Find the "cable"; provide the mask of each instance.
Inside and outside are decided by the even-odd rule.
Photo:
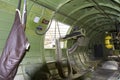
[[[55,31],[54,38],[56,41],[56,21],[55,23],[55,29],[54,33]]]
[[[59,36],[61,39],[61,34],[59,26],[58,21],[56,21],[56,24],[58,28]]]
[[[106,14],[106,13],[95,0],[92,0],[92,2],[94,2],[99,9],[111,20],[114,21],[111,17]]]

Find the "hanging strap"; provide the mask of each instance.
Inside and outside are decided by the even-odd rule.
[[[72,68],[70,63],[70,59],[68,55],[68,49],[66,53],[67,55],[67,63],[68,71],[68,75],[66,76],[63,68],[62,61],[62,51],[60,46],[60,42],[59,39],[56,39],[56,53],[57,57],[56,62],[56,68],[58,69],[58,73],[61,78],[64,79],[68,78],[69,80],[73,79],[71,78],[72,76],[71,77],[72,73]]]

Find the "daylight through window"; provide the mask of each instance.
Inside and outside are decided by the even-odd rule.
[[[53,19],[50,27],[50,28],[47,32],[45,36],[44,47],[45,48],[54,48],[55,46],[55,39],[65,36],[67,34],[68,30],[70,27],[70,26],[60,22],[58,22],[54,20]],[[64,42],[60,42],[61,46],[61,48],[64,48]]]

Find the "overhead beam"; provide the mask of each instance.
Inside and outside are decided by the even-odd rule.
[[[98,20],[102,18],[107,19],[109,19],[102,15],[96,16],[98,15],[94,16],[90,16],[92,17],[88,19],[81,23],[85,24],[89,24],[88,25],[95,21],[96,20]],[[119,16],[113,15],[108,14],[113,18],[117,17],[116,18]],[[86,25],[85,27],[87,27]]]
[[[113,2],[119,6],[120,6],[120,1],[118,0],[110,0]]]
[[[84,15],[80,16],[80,19],[79,17],[77,21],[73,23],[75,25],[80,24],[83,20],[83,19],[87,18],[88,20],[90,16],[94,16],[95,14],[99,14],[104,15],[102,14],[98,11],[93,10],[95,11],[90,11],[90,12]],[[105,13],[109,14],[114,15],[119,17],[120,15],[115,13],[107,12]]]
[[[98,24],[98,26],[101,25],[100,23],[112,22],[110,21],[112,20],[101,18],[99,20],[95,21],[90,24],[89,25],[89,26],[85,28],[86,30],[91,29],[95,27],[97,26]],[[93,27],[93,26],[94,26],[94,27]]]
[[[113,19],[108,15],[106,13],[104,10],[105,9],[102,9],[100,5],[94,0],[91,1],[94,2],[96,4],[97,8],[95,9],[99,8],[100,12],[102,11],[103,13],[104,14],[110,19],[113,21]]]
[[[78,11],[80,11],[82,9],[86,9],[90,7],[93,7],[95,5],[91,3],[92,4],[86,4],[79,7],[74,10],[73,10],[67,15],[70,16]],[[98,4],[102,7],[104,7],[112,9],[117,12],[120,12],[120,11],[119,7],[114,6],[113,8],[113,6],[109,4],[100,3]],[[68,18],[66,18],[62,21],[64,21]]]
[[[90,37],[89,33],[90,34],[93,34],[94,31],[99,28],[102,28],[101,26],[111,25],[107,28],[110,29],[111,29],[110,26],[114,26],[114,23],[110,22],[112,23],[108,22],[103,24],[102,24],[93,28],[88,30],[87,32],[87,36],[88,34],[89,36]],[[105,29],[103,29],[103,30],[104,30]]]

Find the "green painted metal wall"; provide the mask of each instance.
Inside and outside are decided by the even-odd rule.
[[[40,25],[41,26],[43,27],[43,33],[44,31],[47,27],[49,25],[43,24],[42,25],[42,21],[43,19],[50,20],[52,16],[52,11],[49,10],[30,1],[30,2],[26,3],[28,4],[28,10],[27,15],[28,15],[27,19],[26,34],[30,43],[30,47],[29,51],[26,52],[26,55],[19,67],[19,68],[16,78],[15,76],[15,80],[29,80],[30,76],[34,75],[35,72],[40,69],[40,68],[45,62],[44,41],[44,35],[37,35],[35,32],[36,27]],[[17,5],[17,4],[15,5],[15,3],[13,7],[13,5],[9,5],[3,1],[0,1],[0,52],[1,54],[3,49],[7,38],[10,30],[12,26],[14,19],[15,10]],[[38,23],[34,23],[33,21],[35,16],[40,17],[40,21]],[[44,9],[44,13],[42,14],[43,9]],[[48,54],[50,53],[45,53]],[[14,4],[14,1],[13,2]],[[17,0],[16,2],[17,3]],[[6,6],[7,5],[9,6]]]
[[[81,9],[84,9],[84,5],[83,3],[83,7],[77,7],[80,1],[74,0],[73,1],[67,0],[64,2],[66,0],[52,0],[53,2],[49,1],[51,0],[35,0],[40,4],[41,2],[48,7],[50,8],[48,9],[37,4],[37,2],[34,3],[34,1],[28,1],[28,9],[27,13],[28,15],[27,19],[26,34],[31,45],[29,51],[27,51],[26,55],[19,67],[19,69],[16,77],[15,80],[30,80],[29,78],[34,75],[36,75],[35,73],[39,71],[45,67],[47,69],[44,65],[44,63],[51,63],[51,62],[56,60],[56,56],[55,51],[54,49],[44,49],[44,35],[37,35],[35,32],[36,27],[38,26],[42,26],[43,30],[43,31],[40,32],[44,32],[46,29],[48,25],[42,23],[43,18],[44,19],[49,20],[51,19],[53,15],[53,11],[58,11],[56,10],[60,8],[60,9],[57,14],[56,19],[58,19],[63,22],[73,25],[78,23],[78,25],[82,23],[83,21],[86,25],[85,21],[88,20],[89,24],[87,25],[91,24],[91,20],[91,18],[92,18],[94,13],[96,14],[100,12],[95,10],[96,9],[91,9],[90,12],[87,13],[88,10],[89,12],[89,7],[84,10]],[[14,19],[15,10],[17,6],[18,1],[16,0],[7,0],[5,1],[1,0],[0,3],[0,53],[2,53],[7,37],[12,26]],[[78,65],[76,66],[83,68],[80,70],[88,68],[89,64],[90,63],[86,63],[86,56],[83,56],[83,54],[87,54],[87,50],[88,46],[82,47],[84,46],[81,46],[77,48],[73,55],[70,55],[71,59]],[[88,32],[91,33],[91,31],[93,35],[89,34],[86,36],[93,40],[90,41],[94,41],[95,39],[97,44],[97,42],[96,38],[92,37],[98,33],[97,31],[92,32],[93,30],[95,29],[93,29]],[[40,21],[38,23],[34,23],[33,21],[35,17],[35,16],[40,17]],[[75,41],[68,41],[68,48],[69,48],[73,45]],[[63,49],[63,59],[66,58],[66,49]],[[84,25],[83,24],[83,28],[85,26],[85,27],[88,31],[90,28],[91,27]],[[64,5],[67,1],[71,4]],[[86,7],[89,6],[88,2],[86,3]],[[50,6],[47,4],[46,3],[48,2],[48,3],[53,6]],[[60,7],[59,5],[60,4],[64,7]],[[71,8],[73,8],[73,10],[71,13]],[[92,27],[95,25],[93,24],[90,26]],[[69,13],[69,15],[67,16],[65,15]],[[84,0],[80,0],[83,2],[84,3]],[[73,12],[75,14],[72,16]],[[92,17],[88,15],[93,15]],[[76,18],[79,18],[79,19],[76,20]],[[92,21],[93,23],[95,20]],[[96,18],[95,16],[94,20]],[[54,73],[54,71],[51,72]],[[76,1],[78,2],[73,2]],[[83,15],[82,17],[80,16]],[[87,19],[89,18],[90,20]],[[81,21],[80,23],[78,22]],[[101,40],[103,39],[102,37]],[[46,2],[44,1],[48,1]],[[70,5],[71,7],[69,7]],[[75,9],[76,7],[76,11]],[[52,12],[51,10],[52,8]],[[78,16],[79,13],[79,17]],[[82,6],[82,3],[81,4]],[[71,5],[72,3],[72,6]]]

